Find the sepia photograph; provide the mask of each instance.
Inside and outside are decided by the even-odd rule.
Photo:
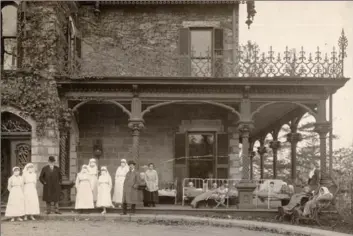
[[[186,0],[44,1],[29,0],[1,1],[1,120],[1,171],[1,236],[125,236],[282,236],[353,236],[353,97],[353,1]]]

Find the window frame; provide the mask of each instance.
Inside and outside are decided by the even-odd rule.
[[[18,29],[19,23],[19,14],[20,9],[19,4],[13,1],[3,1],[1,4],[1,14],[0,12],[1,20],[1,28],[0,32],[1,42],[1,50],[0,48],[1,54],[1,65],[0,65],[2,70],[7,70],[11,71],[12,70],[16,70],[19,66],[19,61],[20,63],[19,56],[19,27]],[[16,8],[16,23],[15,21],[16,27],[16,31],[15,35],[11,36],[4,36],[3,33],[3,15],[2,11],[5,7],[9,7],[7,6],[12,6]],[[11,68],[7,69],[4,68],[5,60],[5,54],[11,55],[5,51],[5,42],[9,39],[14,39],[15,43],[15,55],[13,55],[12,60],[12,64]]]
[[[217,61],[223,56],[224,44],[224,29],[219,27],[209,26],[192,26],[190,27],[184,27],[180,28],[179,33],[179,53],[180,59],[182,63],[181,64],[183,68],[182,73],[184,76],[199,77],[222,77],[222,70],[216,68]],[[192,56],[192,43],[191,45],[192,37],[192,31],[196,31],[198,30],[203,31],[207,31],[207,30],[211,31],[211,48],[209,56],[202,57],[198,56]],[[210,63],[210,70],[209,74],[201,72],[201,76],[199,73],[193,73],[193,60],[208,60],[207,64]],[[217,31],[221,32],[221,38],[219,34],[217,34]],[[218,37],[218,41],[216,37]]]

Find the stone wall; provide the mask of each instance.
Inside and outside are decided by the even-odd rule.
[[[145,116],[145,124],[146,128],[142,131],[140,139],[140,153],[139,166],[153,162],[158,170],[160,179],[164,181],[173,181],[174,177],[173,170],[174,146],[174,134],[182,129],[182,122],[186,128],[186,124],[194,120],[212,120],[209,122],[200,122],[198,130],[210,131],[214,131],[214,125],[207,127],[207,123],[216,123],[211,121],[217,120],[224,126],[224,130],[227,131],[227,112],[223,109],[208,105],[178,105],[174,104],[158,108]],[[94,139],[101,139],[103,146],[103,157],[99,161],[99,165],[107,165],[112,176],[115,172],[122,158],[130,159],[130,155],[132,140],[130,131],[127,125],[128,119],[126,115],[119,110],[121,109],[109,104],[86,104],[79,109],[79,143],[77,157],[77,162],[78,166],[87,163],[92,156],[93,146]]]
[[[93,6],[85,6],[80,9],[80,24],[83,39],[82,46],[82,60],[83,64],[81,68],[83,74],[103,76],[131,75],[142,76],[149,76],[153,75],[166,76],[176,75],[180,71],[178,53],[179,55],[179,29],[187,27],[215,27],[224,29],[223,38],[224,49],[228,49],[232,48],[233,41],[232,34],[232,6],[224,5],[160,5],[158,6],[111,6],[108,8],[101,8],[99,16],[95,16],[93,10]]]

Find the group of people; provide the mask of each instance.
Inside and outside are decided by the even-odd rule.
[[[105,214],[107,208],[118,206],[123,208],[123,213],[127,214],[127,204],[131,205],[132,212],[134,212],[137,204],[143,202],[145,207],[149,206],[154,207],[158,199],[158,175],[152,163],[148,164],[148,169],[142,172],[139,172],[135,169],[136,163],[130,160],[127,164],[125,159],[121,159],[121,165],[116,169],[115,180],[113,195],[111,195],[113,187],[112,179],[106,166],[102,166],[100,169],[100,175],[98,175],[98,166],[95,159],[91,159],[88,165],[83,165],[80,172],[77,176],[76,181],[76,196],[75,209],[80,210],[96,208],[103,208],[102,214]]]
[[[5,214],[6,217],[10,217],[12,222],[16,219],[20,221],[27,220],[29,217],[31,220],[35,220],[34,215],[38,215],[40,212],[39,207],[39,203],[36,186],[37,178],[35,173],[33,164],[29,163],[24,167],[23,172],[21,177],[21,171],[19,167],[12,167],[13,174],[8,180],[8,186],[9,196]],[[24,216],[24,219],[20,218]]]
[[[99,174],[97,162],[95,159],[90,159],[88,165],[83,165],[77,176],[75,184],[76,194],[75,208],[80,212],[85,209],[102,208],[102,214],[106,214],[106,209],[112,207],[122,207],[123,214],[127,214],[127,206],[130,205],[133,214],[136,208],[136,204],[142,203],[146,207],[154,207],[158,200],[158,175],[152,162],[142,172],[138,172],[135,168],[137,164],[133,161],[128,162],[124,159],[121,160],[121,164],[116,171],[113,191],[113,181],[106,166],[101,166]],[[8,183],[9,196],[5,214],[5,216],[11,218],[11,221],[19,220],[21,221],[29,219],[35,220],[34,216],[40,214],[39,202],[36,185],[37,179],[33,163],[29,163],[24,168],[22,174],[19,167],[13,167],[13,175],[9,178]],[[43,185],[43,201],[45,201],[47,206],[46,213],[49,214],[53,213],[60,214],[59,207],[59,203],[61,192],[61,183],[62,179],[59,167],[55,166],[55,157],[49,156],[48,165],[44,166],[40,173],[39,180]]]

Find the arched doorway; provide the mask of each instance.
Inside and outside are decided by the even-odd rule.
[[[27,163],[31,161],[31,125],[25,121],[25,120],[14,114],[9,112],[2,112],[1,115],[1,198],[2,202],[6,202],[8,194],[7,187],[7,179],[11,176],[13,167],[18,166],[22,169]]]

